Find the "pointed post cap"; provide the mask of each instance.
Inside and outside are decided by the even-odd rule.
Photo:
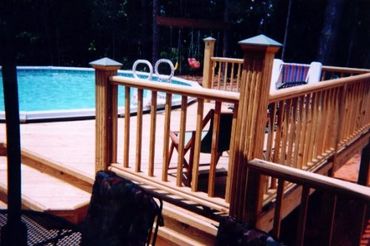
[[[238,43],[241,45],[242,49],[253,50],[251,49],[256,50],[266,49],[268,48],[276,52],[282,45],[282,44],[262,34],[255,36],[250,38],[239,41]]]
[[[106,57],[90,62],[89,64],[96,69],[112,70],[116,70],[120,68],[122,65],[122,64],[118,62],[107,57]]]
[[[216,39],[210,36],[211,37],[204,38],[203,40],[204,42],[211,41],[216,41]]]

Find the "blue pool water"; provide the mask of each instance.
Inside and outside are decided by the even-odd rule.
[[[54,68],[33,69],[25,68],[18,68],[17,72],[19,96],[20,111],[38,111],[61,110],[90,109],[95,108],[95,90],[94,73],[93,69],[83,69],[79,70],[62,68],[58,69]],[[4,105],[2,79],[1,72],[0,74],[0,111],[4,111]],[[119,86],[119,106],[123,106],[124,100],[123,87]],[[127,71],[120,71],[118,75],[132,77],[131,73]],[[186,83],[175,80],[171,81],[178,84],[187,85]]]
[[[17,71],[20,111],[20,118],[21,122],[81,118],[89,118],[95,116],[95,77],[94,70],[90,68],[41,67],[17,67]],[[5,119],[2,75],[0,72],[0,122]],[[188,86],[199,86],[197,83],[173,77],[171,83]],[[118,101],[119,107],[124,106],[124,90],[123,86],[119,86],[119,95]],[[130,77],[134,77],[131,71],[119,71],[118,75]],[[173,97],[173,105],[179,104],[180,100],[180,96],[178,95]],[[148,94],[149,96],[149,91],[144,91],[144,103]],[[133,98],[131,110],[135,110],[135,100]],[[131,94],[135,98],[136,88]],[[118,113],[122,114],[124,110],[120,109]],[[154,81],[158,80],[153,76]]]

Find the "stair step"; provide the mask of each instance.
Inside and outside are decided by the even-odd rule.
[[[195,213],[166,202],[164,202],[163,209],[162,213],[164,218],[164,227],[160,227],[158,236],[159,234],[160,242],[165,241],[164,242],[163,245],[167,245],[170,243],[176,245],[214,245],[215,239],[217,234],[217,230],[218,222]],[[157,245],[162,245],[161,243]]]
[[[77,223],[83,217],[90,200],[91,194],[66,182],[66,181],[56,178],[31,167],[22,164],[21,168],[22,172],[22,203],[24,208],[39,211],[43,211],[64,217],[72,222]],[[0,192],[2,193],[1,197],[5,203],[7,185],[7,171],[6,156],[0,156]]]

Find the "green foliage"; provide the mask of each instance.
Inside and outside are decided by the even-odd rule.
[[[17,58],[18,65],[61,65],[88,66],[88,62],[106,56],[123,63],[125,68],[130,68],[135,59],[152,59],[152,0],[37,0],[16,1],[18,10],[14,14],[17,18],[16,34]],[[237,41],[263,33],[283,43],[288,0],[157,0],[159,4],[159,15],[164,16],[197,19],[205,19],[211,21],[223,21],[227,10],[230,27],[227,31],[230,55],[240,57],[241,53]],[[370,6],[369,1],[355,0],[347,3],[339,25],[339,36],[335,43],[337,47],[333,56],[336,65],[340,65],[365,67],[370,65],[370,52],[368,48],[370,41],[370,33],[369,29],[370,19],[368,12]],[[288,33],[286,60],[298,62],[309,62],[315,60],[324,20],[324,12],[327,1],[317,0],[293,0],[292,13]],[[209,36],[216,38],[216,55],[222,55],[224,31],[215,29],[182,28],[180,37],[178,28],[161,27],[159,29],[159,56],[171,59],[174,63],[178,60],[182,66],[182,71],[186,71],[187,58],[199,49],[199,61],[203,52],[203,38]],[[0,2],[0,18],[6,10]],[[194,38],[199,31],[200,39]],[[191,43],[191,33],[194,39]]]

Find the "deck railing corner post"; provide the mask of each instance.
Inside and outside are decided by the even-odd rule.
[[[212,64],[211,59],[214,55],[214,48],[216,40],[217,39],[211,38],[213,37],[209,37],[204,39],[203,39],[205,46],[204,51],[203,70],[203,77],[202,84],[204,88],[210,88],[211,86],[212,80],[211,82],[212,76]]]
[[[247,168],[247,162],[255,158],[263,159],[263,147],[269,96],[269,91],[271,80],[272,66],[275,54],[281,46],[281,44],[263,35],[259,35],[239,42],[244,54],[244,58],[242,76],[240,84],[240,100],[238,110],[238,117],[236,121],[235,140],[235,146],[232,152],[234,163],[231,186],[230,215],[235,216],[239,219],[251,224],[255,224],[259,212],[261,212],[263,199],[263,178],[259,175]]]
[[[95,70],[95,91],[96,95],[95,110],[96,117],[95,132],[95,171],[106,170],[111,162],[116,162],[117,142],[117,115],[118,111],[117,98],[117,85],[113,85],[110,81],[110,77],[116,75],[119,68],[121,68],[122,64],[111,59],[107,58],[103,58],[89,63]]]

